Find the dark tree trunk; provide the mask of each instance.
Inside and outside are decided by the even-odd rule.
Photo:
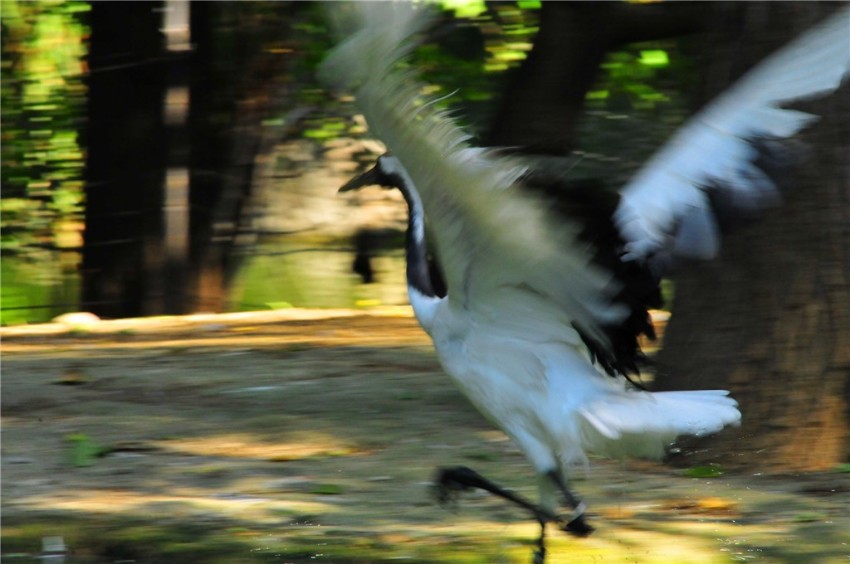
[[[299,6],[288,3],[191,3],[190,22],[192,50],[167,50],[163,33],[163,4],[146,2],[121,3],[101,2],[93,3],[90,63],[86,223],[83,265],[83,307],[106,318],[223,310],[227,291],[237,266],[233,251],[239,237],[249,231],[244,214],[253,183],[256,157],[271,146],[270,129],[261,125],[273,108],[289,99],[280,86],[286,82],[285,68],[295,49],[277,46],[287,35],[287,25],[301,13]]]
[[[686,3],[658,6],[637,6],[619,2],[543,2],[541,9],[539,31],[528,57],[514,74],[504,94],[485,144],[492,146],[519,147],[527,152],[540,155],[565,156],[574,149],[576,126],[584,108],[585,97],[595,81],[599,67],[608,52],[625,43],[665,38],[695,31],[700,27],[699,4]]]
[[[802,136],[812,147],[805,164],[792,179],[784,207],[768,213],[765,220],[732,234],[724,242],[721,260],[681,271],[676,277],[676,297],[659,360],[658,388],[729,388],[742,405],[743,425],[702,443],[702,453],[688,458],[688,463],[707,458],[721,460],[725,464],[752,466],[771,471],[826,469],[846,460],[848,452],[848,397],[850,390],[850,165],[850,98],[847,85],[833,97],[799,106],[824,118]],[[712,30],[710,59],[705,60],[702,74],[706,98],[722,90],[751,65],[835,8],[812,3],[719,3],[706,13]]]
[[[192,41],[195,47],[192,81],[191,131],[192,155],[190,206],[191,210],[191,265],[192,269],[190,302],[194,311],[219,311],[225,306],[227,289],[238,267],[238,258],[233,252],[241,236],[248,232],[246,208],[254,181],[256,158],[271,148],[274,139],[271,129],[263,127],[261,122],[290,98],[285,89],[288,64],[295,49],[282,47],[288,25],[298,17],[300,5],[283,2],[264,5],[232,3],[199,2],[192,4]],[[228,22],[227,35],[221,32],[222,22]]]
[[[166,156],[162,143],[164,132],[162,106],[166,77],[163,39],[159,30],[161,22],[161,3],[142,3],[94,2],[91,13],[92,38],[89,59],[89,87],[86,177],[86,223],[82,269],[83,281],[82,297],[83,307],[105,317],[125,317],[157,313],[163,311],[162,264],[162,185],[165,172]]]

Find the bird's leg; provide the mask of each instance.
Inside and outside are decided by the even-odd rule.
[[[586,509],[586,505],[573,494],[568,487],[560,471],[556,470],[552,470],[546,474],[555,484],[572,510],[571,514],[565,518],[561,516],[560,520],[565,523],[562,527],[563,530],[571,533],[577,536],[587,536],[595,530],[585,521],[584,516]]]
[[[533,564],[544,564],[546,555],[545,538],[546,522],[542,520],[539,522],[541,529],[540,536],[539,536],[537,545],[537,549],[534,553],[533,558]]]
[[[468,467],[459,466],[457,467],[440,469],[436,481],[437,492],[440,503],[445,504],[453,500],[459,492],[473,488],[478,488],[510,501],[531,512],[540,525],[541,529],[533,559],[534,564],[544,564],[546,552],[545,543],[545,527],[548,522],[562,522],[560,517],[544,508],[531,502],[519,495],[503,488],[487,479]]]
[[[558,521],[558,516],[535,504],[517,494],[494,483],[468,467],[460,466],[440,469],[436,481],[437,492],[440,503],[445,504],[453,500],[458,492],[474,488],[480,489],[512,502],[531,512],[537,520],[543,523],[550,521]]]

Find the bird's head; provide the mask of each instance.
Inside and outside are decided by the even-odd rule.
[[[396,157],[387,153],[378,158],[376,164],[371,168],[365,172],[353,178],[339,189],[339,192],[347,192],[357,190],[367,186],[375,185],[380,186],[386,189],[399,188],[402,184],[403,180],[402,176],[403,170],[401,163]]]

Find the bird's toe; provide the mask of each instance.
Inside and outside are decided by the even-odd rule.
[[[579,537],[585,537],[591,534],[594,530],[594,528],[586,522],[584,514],[581,514],[563,525],[562,530]]]

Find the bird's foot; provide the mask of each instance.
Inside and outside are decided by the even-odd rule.
[[[585,517],[586,506],[582,501],[569,515],[561,518],[560,521],[564,524],[560,527],[564,531],[579,537],[585,537],[591,534],[595,529],[586,522]]]
[[[576,508],[569,515],[557,515],[542,506],[534,504],[516,493],[495,484],[468,467],[459,466],[438,469],[434,484],[434,490],[438,501],[441,505],[454,507],[462,492],[473,489],[481,489],[514,503],[530,512],[541,526],[541,532],[533,558],[533,564],[544,564],[546,555],[545,538],[545,528],[547,523],[556,523],[564,531],[579,537],[587,536],[595,530],[585,521],[584,515],[586,508],[585,504],[576,500],[561,483],[561,488],[565,493],[567,501]]]
[[[540,544],[533,554],[533,561],[532,559],[533,564],[545,564],[546,550],[545,546],[541,545]]]

